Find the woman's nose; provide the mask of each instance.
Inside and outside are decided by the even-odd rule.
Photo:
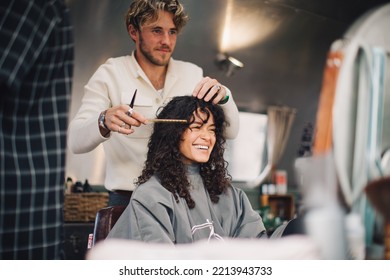
[[[200,134],[201,138],[206,139],[210,139],[212,135],[212,133],[206,129],[202,129],[200,132]]]

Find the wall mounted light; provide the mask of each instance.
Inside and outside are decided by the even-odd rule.
[[[234,72],[244,67],[244,65],[242,62],[235,58],[226,54],[220,53],[218,53],[216,59],[216,63],[219,68],[220,69],[226,73],[224,74],[228,77],[233,76]]]

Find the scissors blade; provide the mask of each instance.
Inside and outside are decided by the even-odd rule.
[[[134,93],[131,101],[129,105],[131,109],[132,108],[133,108],[136,96],[137,90],[137,88]]]

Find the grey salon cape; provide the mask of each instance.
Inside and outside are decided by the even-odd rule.
[[[155,176],[145,183],[137,187],[133,193],[129,204],[109,234],[107,238],[118,238],[144,241],[148,242],[169,243],[173,244],[190,243],[203,239],[221,239],[225,237],[254,238],[266,237],[265,227],[259,214],[254,211],[246,195],[242,190],[232,186],[228,188],[227,192],[220,195],[219,202],[215,204],[210,199],[209,195],[204,186],[199,171],[199,165],[193,164],[188,167],[188,175],[191,185],[191,196],[195,203],[195,208],[189,209],[184,199],[180,198],[177,204],[171,192],[163,187]]]

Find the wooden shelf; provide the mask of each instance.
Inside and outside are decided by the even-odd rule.
[[[294,219],[295,211],[294,196],[291,194],[288,194],[284,195],[262,195],[260,196],[260,200],[261,206],[269,206],[271,210],[271,212],[275,217],[279,217],[283,220],[291,220],[293,217]]]

